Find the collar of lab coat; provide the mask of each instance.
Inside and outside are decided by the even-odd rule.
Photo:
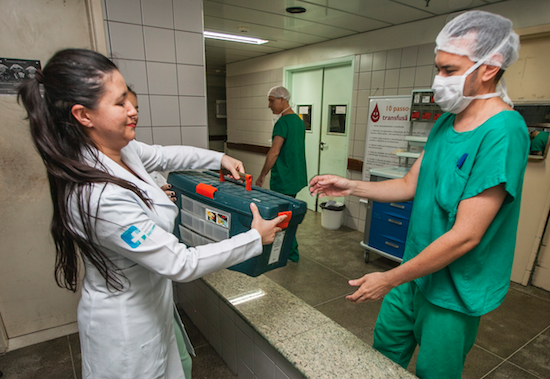
[[[146,192],[148,196],[152,199],[155,205],[160,205],[173,207],[177,207],[168,197],[162,189],[156,184],[151,176],[146,170],[136,150],[133,145],[132,141],[121,150],[121,158],[126,165],[139,177],[137,177],[99,150],[92,147],[91,149],[96,152],[98,159],[96,160],[90,151],[86,150],[83,152],[83,156],[90,166],[95,167],[101,170],[106,171],[99,163],[102,163],[109,173],[114,176],[125,180],[134,184]]]

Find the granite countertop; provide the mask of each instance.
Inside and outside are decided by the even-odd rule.
[[[311,379],[338,378],[416,378],[416,377],[375,350],[370,346],[320,312],[263,275],[255,278],[229,270],[222,270],[205,276],[202,280],[216,292],[255,330],[306,377]],[[233,298],[258,291],[263,291],[265,295],[250,301],[235,305],[228,303]]]

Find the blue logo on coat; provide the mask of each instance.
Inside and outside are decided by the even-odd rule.
[[[146,231],[140,231],[137,227],[133,226],[129,227],[121,236],[122,240],[123,240],[132,248],[137,248],[152,232],[155,226],[154,224],[146,226]]]

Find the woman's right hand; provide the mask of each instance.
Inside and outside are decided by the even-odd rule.
[[[310,183],[310,194],[313,196],[319,193],[319,199],[328,196],[337,197],[348,196],[353,193],[353,191],[356,186],[355,182],[338,176],[332,175],[321,175],[315,177],[311,179]]]
[[[264,220],[261,216],[257,207],[255,203],[251,203],[250,208],[252,212],[253,218],[251,228],[256,229],[260,235],[262,239],[262,244],[267,245],[272,244],[275,238],[276,234],[282,230],[278,225],[285,220],[287,216],[283,215],[271,220]]]

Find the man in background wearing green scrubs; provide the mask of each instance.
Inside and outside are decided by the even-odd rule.
[[[420,345],[415,373],[421,378],[461,378],[465,359],[476,338],[480,317],[501,305],[509,287],[517,230],[524,172],[526,167],[529,145],[527,128],[521,116],[511,108],[509,99],[503,87],[497,84],[502,74],[518,57],[519,40],[509,20],[487,12],[474,11],[465,13],[450,21],[437,36],[435,63],[439,71],[433,83],[434,99],[446,113],[439,118],[431,132],[423,152],[404,178],[379,182],[360,182],[334,176],[317,176],[310,181],[310,193],[325,196],[357,196],[381,202],[394,202],[414,200],[402,265],[391,270],[369,274],[348,283],[359,287],[355,293],[347,297],[352,302],[374,301],[384,298],[374,331],[374,347],[389,358],[406,368],[417,345]]]
[[[546,145],[548,140],[549,134],[547,131],[541,130],[534,130],[529,133],[530,138],[531,142],[530,154],[535,155],[543,155],[546,149]]]
[[[260,175],[256,181],[256,185],[261,187],[267,175],[271,169],[270,189],[277,192],[293,197],[303,188],[307,185],[307,179],[305,149],[305,125],[299,116],[295,114],[289,104],[290,94],[288,90],[282,86],[275,86],[269,90],[268,95],[269,107],[277,118],[272,135],[272,145],[267,154],[266,160]],[[295,237],[289,259],[294,262],[299,261],[298,244]]]

